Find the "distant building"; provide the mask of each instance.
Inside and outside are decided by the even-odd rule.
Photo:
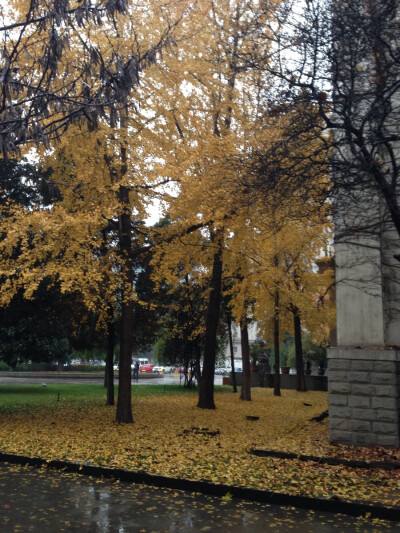
[[[239,325],[233,325],[232,328],[233,345],[234,359],[235,371],[242,371],[242,353],[241,346],[240,329]],[[256,342],[262,340],[257,335],[258,331],[257,324],[253,323],[248,326],[249,344],[252,344]],[[231,358],[229,342],[228,341],[225,351],[225,360],[224,367],[229,370],[231,370]]]

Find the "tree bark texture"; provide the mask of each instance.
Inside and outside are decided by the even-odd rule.
[[[116,417],[117,422],[126,423],[133,423],[132,407],[131,402],[131,372],[132,350],[133,303],[132,297],[133,275],[133,268],[131,256],[131,225],[129,203],[129,189],[124,186],[120,186],[119,191],[119,195],[122,211],[119,217],[119,228],[120,250],[122,260],[124,275],[122,286],[121,321],[120,357],[119,374],[119,382],[117,406]]]
[[[242,360],[242,385],[241,390],[240,399],[246,401],[251,401],[251,385],[250,364],[250,360],[249,343],[247,323],[245,318],[243,318],[240,323],[241,340]]]
[[[211,283],[211,288],[206,317],[206,327],[204,347],[204,353],[203,370],[199,386],[199,397],[197,407],[205,409],[215,409],[214,396],[214,380],[215,370],[216,348],[217,343],[216,340],[221,298],[222,272],[222,235],[219,231],[213,240],[216,247],[213,259],[213,263]]]

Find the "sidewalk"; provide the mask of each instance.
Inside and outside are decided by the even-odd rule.
[[[226,494],[220,497],[141,485],[70,474],[52,470],[0,463],[0,497],[1,501],[0,526],[2,533],[13,533],[17,531],[40,533],[52,533],[56,531],[87,533],[114,533],[118,531],[147,533],[201,531],[239,533],[264,533],[268,531],[287,533],[288,529],[298,533],[325,533],[334,532],[351,533],[355,531],[395,533],[400,525],[384,521],[281,506],[235,499]]]
[[[233,498],[266,504],[270,504],[293,507],[321,512],[337,513],[354,516],[396,521],[397,531],[400,526],[400,519],[399,507],[392,508],[377,504],[352,503],[335,499],[326,499],[292,495],[263,490],[213,483],[205,481],[197,481],[156,475],[141,471],[134,471],[117,468],[101,467],[86,463],[84,464],[58,460],[45,460],[38,457],[31,457],[0,453],[0,463],[40,467],[97,478],[114,480],[166,489],[180,490],[210,496],[217,496],[223,498],[229,495],[229,499]]]
[[[85,373],[75,372],[0,372],[0,384],[30,384],[53,383],[63,383],[67,384],[82,383],[104,383],[104,373],[102,372]],[[154,380],[160,379],[160,375],[156,374],[147,374],[143,375],[139,375],[139,380],[154,383]],[[118,383],[118,372],[114,373],[115,382]]]

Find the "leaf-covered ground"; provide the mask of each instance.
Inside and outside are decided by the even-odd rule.
[[[52,459],[60,459],[132,470],[143,470],[155,474],[244,486],[294,494],[400,506],[400,470],[368,469],[324,465],[313,462],[256,457],[249,453],[252,447],[294,452],[301,454],[375,460],[400,460],[400,450],[391,451],[380,448],[358,448],[330,446],[328,442],[328,418],[321,422],[311,422],[310,418],[320,414],[327,409],[327,393],[321,392],[298,393],[284,390],[281,397],[275,397],[270,389],[253,389],[251,402],[240,401],[237,395],[225,392],[216,393],[216,411],[202,410],[196,407],[197,396],[193,394],[170,394],[135,397],[133,401],[134,425],[116,424],[114,408],[103,406],[104,399],[98,396],[83,402],[69,401],[61,395],[61,399],[44,408],[0,410],[0,451]],[[247,416],[259,417],[259,420],[247,420]]]

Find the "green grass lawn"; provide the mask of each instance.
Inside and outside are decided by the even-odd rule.
[[[4,385],[0,386],[0,412],[27,409],[38,409],[54,406],[61,401],[76,402],[76,401],[89,402],[105,401],[106,395],[105,388],[101,385],[77,385],[56,384],[44,386],[39,385]]]
[[[57,407],[60,403],[65,404],[69,403],[96,404],[106,403],[106,390],[103,385],[97,384],[50,384],[45,387],[40,385],[0,385],[0,412],[11,412],[15,411]],[[190,390],[178,385],[173,384],[169,385],[133,385],[132,390],[133,398],[173,394],[192,395],[197,394],[197,390]],[[216,386],[215,390],[219,392],[230,392],[232,387],[222,386]],[[115,390],[115,401],[117,400],[118,388],[116,385]]]

